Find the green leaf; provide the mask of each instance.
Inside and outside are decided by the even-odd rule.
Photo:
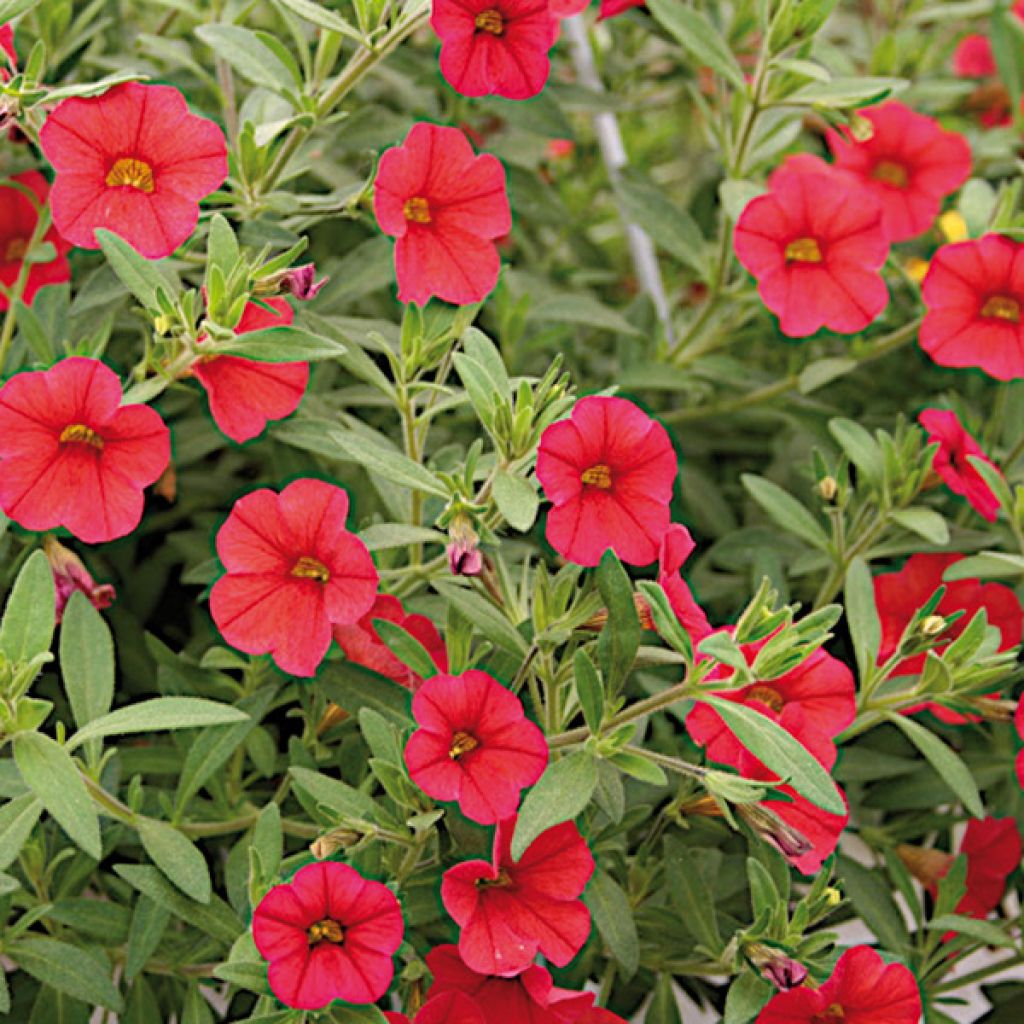
[[[985,811],[976,783],[968,768],[957,754],[924,726],[900,714],[886,713],[884,717],[903,732],[926,758],[936,772],[954,792],[973,816],[980,818],[984,817]]]
[[[633,909],[626,894],[616,881],[608,873],[599,870],[593,876],[584,894],[584,902],[590,910],[599,933],[614,960],[620,965],[623,978],[628,979],[638,971],[640,953],[638,936]]]
[[[655,18],[683,47],[690,55],[697,66],[707,66],[725,78],[737,89],[745,90],[746,86],[743,73],[727,42],[705,15],[692,7],[687,6],[680,0],[649,0],[648,6]]]
[[[857,77],[837,77],[826,83],[812,82],[787,97],[787,103],[812,105],[833,109],[847,109],[876,103],[904,89],[910,84],[906,79],[891,77],[878,77],[861,76]]]
[[[839,856],[837,874],[842,883],[843,890],[864,922],[885,948],[894,953],[899,953],[909,948],[910,940],[905,923],[888,887],[882,882],[878,874],[850,858]]]
[[[638,336],[641,332],[618,312],[587,295],[561,293],[539,301],[530,307],[527,318],[532,321],[578,324],[629,336]]]
[[[81,727],[107,713],[112,703],[115,683],[114,647],[109,627],[84,594],[75,591],[71,597],[64,612],[59,646],[61,670],[65,688],[76,724]]]
[[[595,736],[599,734],[604,715],[604,693],[602,681],[588,653],[582,649],[578,649],[574,656],[574,676],[576,691],[589,731]]]
[[[240,253],[238,243],[233,230],[225,217],[219,213],[215,213],[210,220],[207,248],[209,264],[218,268],[226,280],[232,273],[238,262]]]
[[[384,550],[407,545],[425,543],[446,544],[448,539],[446,535],[436,530],[399,523],[378,523],[365,528],[358,535],[370,551]]]
[[[1016,110],[1020,107],[1022,91],[1024,87],[1024,35],[1021,31],[1017,16],[1012,12],[1010,4],[998,4],[992,14],[991,31],[991,44],[999,75],[999,79],[1005,86],[1010,95],[1010,110]]]
[[[921,537],[933,545],[944,546],[949,543],[949,532],[946,520],[937,512],[927,507],[912,507],[896,510],[890,513],[892,519],[901,526]]]
[[[38,5],[41,0],[0,0],[0,24],[4,24],[12,21],[19,16],[28,12]]]
[[[540,500],[536,489],[532,483],[523,477],[502,470],[495,476],[492,493],[498,510],[509,524],[517,531],[525,533],[533,526],[539,507]]]
[[[136,826],[143,846],[149,856],[165,875],[188,896],[202,904],[209,903],[212,892],[209,870],[202,854],[188,838],[171,825],[149,818],[140,818]]]
[[[10,594],[0,627],[0,651],[12,663],[27,663],[41,653],[49,651],[55,625],[55,588],[52,571],[43,550],[37,550],[30,556],[21,569]]]
[[[203,346],[222,354],[238,356],[261,362],[275,363],[297,361],[312,361],[335,358],[344,353],[345,348],[341,343],[294,326],[285,325],[237,334],[232,339]]]
[[[470,589],[434,580],[432,584],[437,592],[471,621],[479,632],[501,649],[511,654],[521,657],[526,653],[528,647],[527,642],[505,615],[486,599]]]
[[[195,31],[201,40],[253,84],[273,89],[279,92],[296,91],[303,83],[296,81],[291,71],[278,55],[253,32],[239,26],[224,24],[208,24],[199,26]]]
[[[41,802],[31,793],[27,793],[6,802],[0,808],[0,871],[5,870],[16,861],[24,845],[35,826],[43,810]]]
[[[430,678],[438,673],[438,669],[430,654],[419,640],[397,623],[384,619],[373,619],[373,625],[381,639],[392,653],[405,665],[424,680]]]
[[[953,581],[963,579],[971,579],[979,577],[992,579],[1003,578],[1011,579],[1024,575],[1024,557],[1000,551],[984,551],[972,556],[968,556],[950,565],[943,574],[943,581]]]
[[[628,674],[636,657],[642,633],[636,608],[632,584],[628,575],[613,551],[609,550],[603,556],[597,570],[597,584],[608,615],[598,641],[598,655],[603,677],[612,693],[616,692]]]
[[[658,245],[703,277],[708,276],[705,255],[706,242],[695,221],[667,197],[654,183],[635,176],[628,176],[616,183],[616,191],[627,218],[646,230]]]
[[[771,519],[784,529],[803,539],[815,547],[825,549],[828,545],[828,538],[823,528],[806,507],[781,487],[761,477],[751,474],[741,474],[741,480],[746,489]]]
[[[98,816],[84,782],[67,749],[42,733],[19,733],[14,738],[14,757],[23,780],[39,799],[45,808],[75,843],[97,861],[103,856]]]
[[[409,690],[392,681],[350,662],[329,662],[319,670],[317,684],[327,698],[351,714],[356,714],[364,707],[370,707],[400,721],[407,723],[411,717]]]
[[[538,783],[530,790],[522,804],[511,846],[512,858],[519,859],[532,842],[547,829],[577,816],[587,805],[597,785],[597,765],[594,757],[588,750],[578,750],[549,765]]]
[[[5,952],[24,970],[43,984],[93,1006],[103,1007],[119,1013],[123,1008],[122,999],[110,976],[108,967],[96,957],[71,944],[38,935],[25,935],[5,948]]]
[[[159,271],[155,263],[142,256],[125,240],[107,229],[97,228],[95,235],[107,261],[117,277],[133,296],[148,310],[159,311],[158,291],[162,290],[171,297],[174,293],[171,283]]]
[[[747,1024],[756,1017],[775,992],[771,985],[751,971],[744,971],[731,983],[727,995],[722,1024]]]
[[[842,815],[846,813],[846,806],[832,778],[813,755],[787,731],[766,716],[742,704],[702,693],[696,698],[715,709],[742,745],[767,767],[785,781],[797,792],[828,813]]]
[[[144,895],[140,895],[135,904],[128,936],[125,976],[130,980],[138,975],[156,950],[163,935],[171,915],[167,908]]]
[[[623,772],[638,780],[654,786],[665,786],[668,781],[666,773],[658,764],[635,752],[622,750],[609,755],[608,760]]]
[[[798,380],[798,389],[801,394],[809,394],[838,378],[844,376],[861,365],[855,360],[844,357],[830,357],[817,360],[809,364],[800,372]]]
[[[364,793],[342,781],[297,765],[293,765],[288,769],[295,786],[307,794],[311,799],[343,818],[372,820],[375,808],[374,801]]]
[[[68,750],[73,749],[92,738],[148,732],[156,732],[235,723],[246,720],[248,716],[238,708],[203,698],[173,696],[156,698],[121,708],[92,721],[68,740]]]
[[[310,0],[277,0],[280,4],[290,10],[302,19],[321,28],[336,32],[342,35],[361,42],[363,37],[355,27],[341,17],[334,11],[326,8]]]
[[[652,581],[638,581],[637,588],[647,603],[656,630],[659,636],[686,659],[687,663],[692,663],[694,657],[692,639],[677,617],[665,592],[661,585]]]
[[[330,433],[330,439],[336,443],[346,457],[362,465],[372,474],[378,474],[387,479],[411,489],[423,491],[441,497],[447,497],[448,492],[440,480],[429,470],[406,456],[395,451],[369,445],[364,438],[335,431]]]
[[[843,451],[864,478],[874,484],[881,481],[884,471],[884,463],[882,451],[878,443],[867,430],[857,423],[847,419],[837,418],[829,421],[829,430]]]
[[[686,845],[678,837],[669,835],[664,840],[664,862],[670,897],[681,915],[681,922],[700,944],[716,956],[723,948],[714,900],[716,885],[723,857],[722,851]]]
[[[672,978],[671,974],[660,974],[654,987],[652,997],[645,1014],[643,1024],[683,1024],[679,1009],[677,996],[673,988]]]
[[[847,621],[853,643],[860,678],[864,679],[876,663],[881,641],[881,626],[875,601],[873,579],[865,561],[859,556],[852,560],[847,570],[845,581],[845,609]]]
[[[997,922],[976,919],[956,914],[945,914],[926,923],[926,929],[945,932],[950,931],[973,938],[987,946],[1004,947],[1011,948],[1015,946],[1015,940],[1002,929]]]

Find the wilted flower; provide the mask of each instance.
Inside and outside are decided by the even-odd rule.
[[[52,570],[56,593],[56,620],[58,624],[62,621],[63,613],[72,594],[77,591],[83,593],[96,609],[101,610],[110,606],[116,598],[115,588],[110,584],[97,584],[83,563],[73,551],[58,542],[51,534],[44,539],[44,549]]]

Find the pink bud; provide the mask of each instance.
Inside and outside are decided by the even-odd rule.
[[[307,301],[313,299],[330,279],[325,277],[315,282],[316,268],[312,262],[286,271],[281,277],[279,282],[281,290],[290,294],[301,301]]]
[[[72,594],[76,591],[83,593],[97,610],[101,610],[110,606],[116,598],[115,588],[110,584],[97,584],[85,566],[75,553],[61,544],[51,536],[47,536],[44,541],[44,549],[52,569],[56,591],[55,611],[57,624],[61,622],[64,610]]]

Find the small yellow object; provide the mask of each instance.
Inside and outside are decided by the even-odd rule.
[[[936,636],[943,632],[947,625],[946,619],[940,615],[930,615],[924,619],[921,625],[922,633],[926,636],[931,637]]]
[[[158,335],[164,335],[169,332],[173,324],[173,320],[170,316],[164,315],[160,315],[154,319],[154,328]]]
[[[155,189],[153,170],[151,166],[142,160],[125,157],[117,160],[110,169],[105,180],[107,185],[111,187],[130,187],[148,194],[152,193]]]
[[[924,280],[930,266],[929,261],[916,257],[910,257],[904,264],[904,269],[908,276],[914,281],[919,284]]]
[[[828,905],[834,907],[839,905],[842,900],[842,895],[839,889],[835,887],[828,887],[825,891],[824,896]]]
[[[805,237],[792,241],[786,246],[784,255],[787,262],[798,262],[821,263],[823,259],[819,244],[815,238]]]
[[[965,219],[957,210],[950,210],[943,213],[939,218],[939,224],[940,230],[948,242],[960,242],[969,239],[969,232]]]

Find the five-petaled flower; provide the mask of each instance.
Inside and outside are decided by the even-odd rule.
[[[952,492],[965,497],[971,506],[988,521],[993,522],[997,519],[1000,506],[999,500],[968,457],[979,459],[999,472],[977,442],[965,429],[956,413],[950,410],[926,409],[919,414],[918,420],[928,434],[927,442],[940,444],[933,461],[933,469]]]
[[[594,567],[609,548],[629,564],[646,565],[658,557],[660,544],[670,524],[669,505],[679,464],[666,429],[629,401],[617,397],[591,396],[576,402],[570,417],[548,426],[540,439],[536,475],[553,506],[547,516],[546,537],[553,548],[566,559],[579,565]]]
[[[539,780],[548,762],[548,746],[540,729],[525,718],[521,701],[493,677],[479,670],[470,670],[459,676],[440,674],[425,681],[413,697],[412,710],[418,727],[405,746],[405,760],[412,780],[428,795],[440,801],[457,801],[464,816],[481,824],[494,824],[516,813],[521,791]]]
[[[330,647],[333,625],[357,622],[371,607],[377,592],[378,576],[368,549],[359,538],[345,528],[349,497],[343,489],[316,479],[298,479],[277,493],[264,488],[239,498],[215,539],[218,555],[227,572],[213,586],[210,597],[211,614],[226,642],[252,655],[270,654],[281,670],[297,676],[312,676]]]
[[[531,964],[538,952],[556,966],[566,966],[583,946],[590,932],[590,912],[580,898],[593,873],[595,864],[588,847],[573,821],[566,822],[540,833],[517,862],[511,855],[511,843],[517,819],[513,817],[500,822],[495,831],[492,861],[468,860],[449,869],[442,878],[441,895],[445,908],[460,927],[459,953],[466,966],[479,973],[506,976],[519,974]]]
[[[138,527],[143,511],[143,488],[157,480],[170,459],[170,433],[158,413],[144,405],[121,405],[122,389],[117,375],[97,359],[71,356],[47,370],[19,373],[0,387],[0,506],[11,519],[30,530],[40,531],[63,527],[87,543],[98,543],[125,536]]]
[[[218,188],[227,176],[227,151],[223,133],[213,122],[190,113],[181,92],[169,86],[133,82],[118,84],[99,97],[65,99],[49,115],[40,132],[40,145],[57,173],[51,196],[54,224],[73,245],[96,249],[95,229],[107,229],[121,236],[144,256],[155,259],[168,256],[189,237],[197,225],[200,200]]]
[[[927,309],[919,334],[920,347],[939,365],[958,368],[977,367],[995,379],[1007,381],[1024,376],[1024,245],[997,234],[988,234],[981,238],[942,246],[934,256],[922,285],[922,297]]]
[[[549,51],[557,39],[559,14],[549,8],[549,0],[434,0],[430,23],[441,40],[440,69],[447,82],[462,95],[476,97],[494,94],[510,99],[521,100],[537,95],[544,87],[550,71]]]
[[[442,993],[428,1000],[418,1011],[412,1021],[403,1013],[384,1011],[384,1016],[390,1024],[488,1024],[481,1009],[469,996],[455,989]]]
[[[789,158],[769,179],[769,192],[750,201],[739,217],[733,236],[737,260],[758,280],[758,291],[766,307],[778,316],[781,332],[794,338],[811,335],[823,327],[844,335],[862,330],[878,316],[888,303],[888,289],[879,272],[890,250],[879,203],[851,176],[807,156]]]
[[[403,940],[404,924],[398,900],[384,884],[366,879],[346,864],[324,861],[302,867],[289,882],[272,887],[253,912],[252,935],[260,954],[269,961],[269,984],[276,997],[289,1007],[314,1010],[323,1008],[337,998],[356,1005],[376,1002],[389,987],[393,973],[392,957]]]
[[[270,421],[285,418],[295,411],[303,398],[309,377],[309,364],[304,362],[264,362],[228,355],[200,355],[191,370],[207,393],[211,415],[220,430],[233,441],[243,443],[259,435]],[[248,303],[235,330],[236,335],[291,324],[294,316],[291,306],[282,298],[261,299],[270,310],[255,302]]]
[[[939,213],[943,198],[958,189],[971,175],[971,153],[968,144],[959,134],[944,130],[936,120],[917,112],[897,101],[888,102],[860,111],[859,116],[871,124],[871,137],[859,142],[849,132],[829,131],[828,140],[838,167],[856,176],[864,188],[878,200],[883,210],[883,224],[892,242],[899,242],[917,236],[931,227]]]
[[[374,212],[382,231],[396,238],[395,263],[400,301],[423,305],[433,296],[459,306],[480,301],[496,286],[501,262],[494,240],[507,234],[512,227],[504,169],[496,157],[489,154],[476,155],[464,134],[456,129],[422,122],[412,126],[402,145],[387,150],[382,156],[375,181]]]
[[[921,997],[914,975],[902,963],[887,964],[875,950],[868,946],[858,946],[847,950],[840,958],[831,977],[818,988],[804,986],[776,994],[760,1012],[755,1024],[884,1024],[919,1024],[922,1011]]]
[[[9,181],[0,180],[0,285],[9,291],[22,273],[25,258],[38,224],[39,209],[46,205],[49,189],[47,181],[38,171],[30,170],[13,176]],[[42,239],[54,246],[55,254],[54,259],[44,262],[34,261],[30,264],[21,297],[26,304],[31,304],[38,290],[46,285],[64,282],[70,280],[70,268],[66,257],[71,245],[50,225]],[[0,312],[8,309],[9,301],[6,294],[0,290]]]

